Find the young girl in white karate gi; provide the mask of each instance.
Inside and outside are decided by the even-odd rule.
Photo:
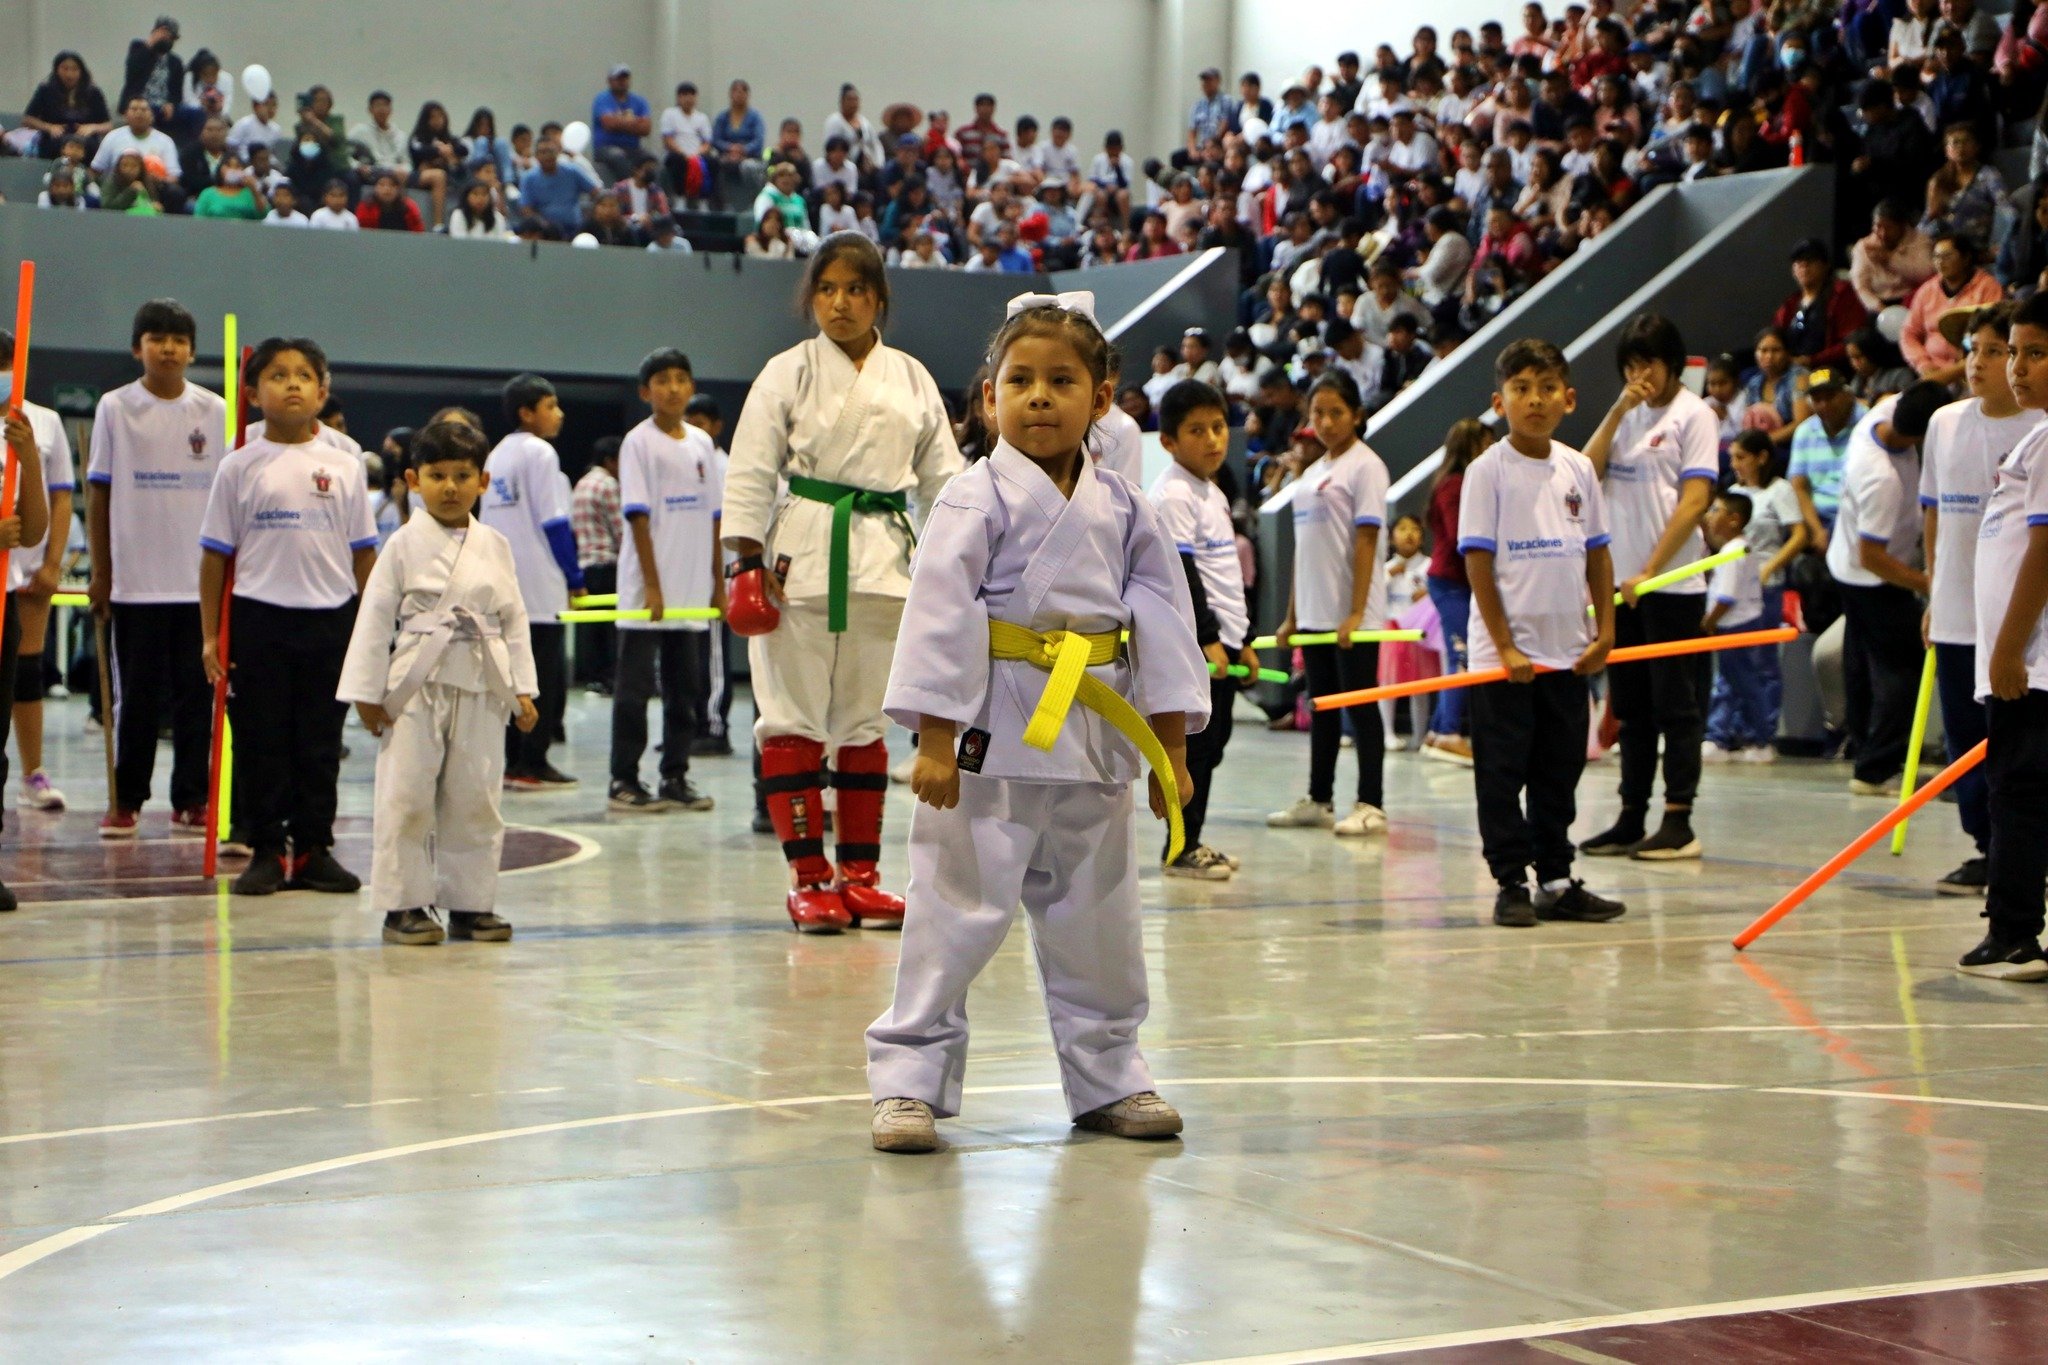
[[[366,728],[379,739],[375,781],[372,905],[385,911],[384,942],[420,946],[442,943],[445,934],[431,909],[448,913],[447,936],[484,941],[508,941],[513,928],[494,911],[503,829],[500,805],[508,717],[524,733],[537,724],[537,677],[528,624],[509,540],[471,515],[483,488],[489,444],[481,433],[459,420],[433,423],[415,436],[406,480],[415,512],[387,541],[365,586],[338,689],[339,700],[354,703]]]
[[[1178,793],[1189,789],[1185,737],[1206,727],[1212,690],[1177,549],[1138,486],[1087,459],[1083,442],[1115,396],[1090,293],[1019,297],[992,345],[983,395],[1001,439],[991,455],[948,484],[926,524],[884,702],[889,717],[918,731],[907,916],[893,1004],[867,1031],[874,1145],[885,1152],[928,1152],[938,1145],[933,1120],[959,1112],[967,1050],[965,1002],[970,984],[1001,946],[1021,899],[1029,916],[1069,1112],[1077,1126],[1139,1139],[1178,1134],[1181,1117],[1156,1094],[1135,1034],[1147,1011],[1131,789],[1143,752],[1152,769],[1151,808],[1179,834]]]
[[[726,620],[750,645],[762,794],[792,871],[786,910],[799,932],[836,933],[850,926],[897,927],[904,916],[903,899],[879,887],[882,808],[888,785],[882,690],[909,586],[909,493],[926,509],[962,465],[948,416],[932,377],[917,360],[882,343],[890,295],[881,255],[865,235],[834,233],[811,258],[803,292],[821,334],[770,359],[752,385],[732,442],[722,514],[723,546],[734,554]],[[835,861],[824,856],[821,773],[829,747],[837,796]]]

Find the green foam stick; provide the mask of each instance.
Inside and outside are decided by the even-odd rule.
[[[571,600],[573,607],[579,610],[618,607],[618,594],[611,594],[590,594],[573,596]]]
[[[1932,703],[1936,690],[1936,652],[1931,646],[1926,652],[1902,779],[1900,796],[1902,801],[1912,795],[1917,783],[1919,765]],[[1892,856],[1903,855],[1910,820],[1901,820],[1893,832],[1890,848]]]
[[[558,613],[556,619],[564,623],[609,623],[651,620],[651,613],[647,609],[627,610],[607,609],[599,610],[573,609]],[[672,608],[666,608],[662,620],[667,621],[708,620],[720,619],[722,612],[713,608]]]
[[[1418,642],[1424,638],[1424,632],[1418,629],[1392,629],[1354,632],[1351,637],[1353,643]],[[1289,647],[1334,644],[1338,641],[1335,632],[1297,633],[1290,637]],[[1276,637],[1268,635],[1251,640],[1251,647],[1255,649],[1270,649],[1278,647]]]
[[[1290,675],[1284,671],[1261,668],[1255,672],[1258,681],[1284,684],[1290,680]],[[1224,675],[1236,678],[1251,676],[1253,671],[1242,665],[1233,665],[1224,670]],[[1217,672],[1213,663],[1210,668],[1212,676]]]
[[[1746,546],[1736,545],[1702,559],[1653,576],[1642,583],[1637,590],[1638,598],[1645,594],[1657,591],[1688,578],[1709,572],[1722,565],[1744,557],[1748,552]],[[1618,591],[1614,598],[1615,605],[1624,605],[1624,598]],[[1595,614],[1590,604],[1586,609],[1589,616]]]

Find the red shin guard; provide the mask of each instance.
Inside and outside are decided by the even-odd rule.
[[[822,744],[797,736],[775,736],[761,743],[761,782],[763,797],[792,871],[794,885],[785,905],[793,923],[801,932],[830,933],[846,927],[853,921],[835,888],[833,866],[823,855],[824,809],[819,779],[824,753]]]
[[[878,868],[883,808],[888,786],[888,757],[885,744],[879,740],[864,746],[839,748],[834,758],[833,785],[837,794],[836,824],[839,888],[843,903],[856,924],[866,923],[875,928],[901,927],[905,902],[898,896],[880,889]]]

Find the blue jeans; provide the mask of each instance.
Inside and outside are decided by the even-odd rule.
[[[1464,672],[1468,667],[1467,647],[1471,594],[1467,586],[1432,576],[1426,579],[1427,590],[1439,617],[1446,655],[1444,669],[1445,673]],[[1429,728],[1437,735],[1462,735],[1466,729],[1466,689],[1454,688],[1439,693]]]
[[[1723,749],[1766,746],[1774,741],[1781,714],[1783,689],[1778,646],[1763,645],[1748,648],[1719,651],[1715,656],[1717,667],[1711,694],[1707,727],[1708,740]],[[1724,629],[1730,633],[1773,628],[1782,622],[1782,588],[1765,588],[1763,613],[1755,620]]]
[[[1975,699],[1975,646],[1936,643],[1936,678],[1948,759],[1952,763],[1988,736],[1986,708]],[[1953,784],[1961,824],[1981,855],[1990,852],[1989,788],[1984,765],[1980,765]]]

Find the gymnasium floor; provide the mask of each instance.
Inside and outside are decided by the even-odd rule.
[[[565,766],[587,782],[572,795],[507,798],[528,869],[503,884],[515,943],[388,950],[363,902],[298,894],[239,904],[188,891],[196,843],[103,859],[90,835],[102,758],[75,702],[52,707],[53,764],[75,804],[61,821],[8,809],[8,843],[72,851],[36,864],[37,894],[148,897],[41,900],[0,921],[0,1359],[11,1361],[1182,1361],[1388,1358],[1421,1362],[2038,1361],[2048,1316],[2046,990],[1956,977],[1949,963],[1977,938],[1976,903],[1937,902],[1927,888],[1962,852],[1950,806],[1921,821],[1905,859],[1875,855],[1742,957],[1728,936],[1882,811],[1847,795],[1841,766],[1711,769],[1700,824],[1713,857],[1693,865],[1591,864],[1595,886],[1626,895],[1631,914],[1613,925],[1494,929],[1463,770],[1390,757],[1391,838],[1357,842],[1263,828],[1261,813],[1297,794],[1306,740],[1242,728],[1224,769],[1209,839],[1246,860],[1234,883],[1147,882],[1151,1060],[1189,1128],[1182,1143],[1143,1146],[1069,1131],[1021,932],[977,986],[969,1110],[937,1157],[885,1157],[869,1150],[860,1031],[887,1000],[897,941],[885,933],[798,939],[779,923],[780,858],[749,831],[745,758],[701,761],[698,778],[721,802],[713,814],[607,819],[601,793],[606,703],[578,696]],[[356,733],[343,810],[367,814],[370,746]],[[1582,827],[1608,812],[1612,761],[1588,772]]]

